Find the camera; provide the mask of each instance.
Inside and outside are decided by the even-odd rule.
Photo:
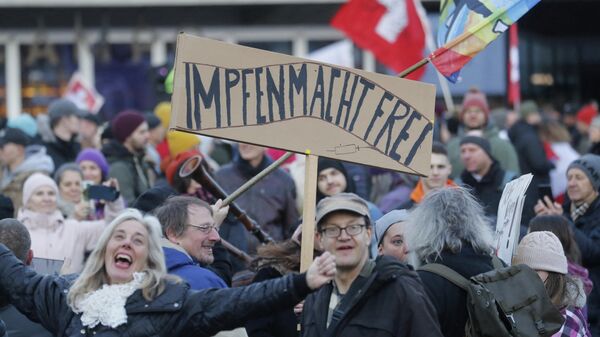
[[[119,197],[120,193],[113,187],[102,185],[90,185],[85,188],[84,192],[84,196],[88,199],[103,200],[109,202],[115,201]]]

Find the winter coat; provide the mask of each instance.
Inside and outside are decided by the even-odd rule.
[[[253,320],[249,320],[245,325],[249,337],[292,337],[300,335],[297,329],[298,319],[292,308],[289,309],[275,312]],[[270,279],[282,277],[282,275],[278,270],[272,267],[265,267],[258,270],[252,282],[255,283]]]
[[[52,158],[46,154],[46,150],[44,146],[35,144],[25,147],[25,158],[23,162],[11,172],[9,171],[7,167],[2,167],[0,171],[0,193],[10,198],[13,203],[15,211],[15,216],[18,209],[22,207],[22,192],[24,183],[30,175],[37,172],[41,172],[47,174],[51,174],[55,168]]]
[[[38,274],[21,263],[4,245],[0,245],[0,289],[9,296],[10,302],[32,320],[38,321],[57,337],[78,337],[82,336],[107,337],[126,336],[130,337],[161,336],[175,337],[180,336],[213,336],[216,332],[240,326],[249,319],[275,311],[291,307],[303,299],[310,291],[306,282],[306,274],[292,275],[245,287],[229,289],[211,289],[199,292],[190,290],[186,283],[168,283],[164,291],[150,302],[143,298],[141,290],[136,290],[127,300],[125,307],[128,322],[113,329],[102,325],[93,328],[83,327],[80,314],[75,314],[66,302],[68,290],[71,284],[65,278]]]
[[[36,257],[57,260],[65,260],[64,273],[78,273],[83,269],[85,253],[93,250],[106,225],[116,217],[123,209],[123,205],[118,203],[109,203],[106,208],[107,210],[107,216],[105,220],[90,221],[80,221],[73,219],[65,219],[60,211],[58,210],[51,214],[40,213],[24,208],[19,211],[17,217],[29,231],[31,238],[31,248],[34,252]]]
[[[106,158],[110,166],[108,174],[110,178],[115,178],[118,180],[121,194],[126,201],[127,205],[131,205],[135,199],[152,186],[151,176],[150,173],[152,169],[144,159],[144,153],[133,154],[122,144],[115,140],[112,140],[101,149]]]
[[[377,258],[375,267],[370,275],[357,277],[333,314],[332,323],[326,327],[331,294],[333,290],[333,285],[329,284],[307,298],[304,305],[302,317],[302,336],[307,337],[341,336],[346,337],[419,336],[442,337],[437,323],[434,309],[424,290],[416,272],[411,268],[388,256],[382,256]],[[340,318],[335,322],[334,317]]]
[[[0,320],[7,322],[7,332],[10,337],[52,337],[52,334],[40,325],[30,320],[22,314],[12,305],[6,305],[0,309]]]
[[[519,160],[514,146],[509,142],[501,138],[500,139],[498,127],[493,126],[487,126],[482,135],[490,142],[492,154],[496,160],[498,160],[503,168],[508,171],[514,172],[518,175],[520,172],[524,172],[522,168],[519,165]],[[460,142],[464,134],[464,130],[460,130],[459,135],[450,140],[447,145],[448,157],[452,166],[452,171],[451,176],[454,178],[458,178],[464,169],[464,166],[460,157]]]
[[[495,218],[497,215],[499,203],[505,186],[507,182],[516,178],[515,174],[511,172],[506,172],[495,159],[487,174],[479,181],[474,178],[472,174],[465,170],[463,172],[457,182],[459,184],[465,185],[472,188],[472,193],[479,201],[483,205],[486,215]]]
[[[189,284],[192,290],[199,290],[211,288],[227,288],[227,286],[223,280],[210,270],[202,267],[189,256],[182,248],[171,243],[164,238],[162,244],[168,273],[176,275],[180,277]]]
[[[594,285],[592,290],[588,297],[588,313],[589,323],[592,334],[600,336],[600,240],[600,197],[598,197],[592,203],[585,214],[577,218],[574,224],[574,229],[575,239],[580,249],[582,258],[582,263],[589,271],[590,278]],[[568,201],[563,207],[565,216],[572,221],[570,213],[571,205]]]
[[[424,271],[418,271],[424,287],[436,310],[439,323],[442,333],[446,337],[460,337],[464,336],[465,330],[465,326],[468,316],[466,304],[467,295],[465,291],[441,276],[436,274]],[[462,249],[458,254],[454,254],[448,251],[443,251],[439,258],[435,258],[430,262],[442,264],[452,269],[468,279],[475,275],[489,271],[493,269],[492,259],[490,255],[477,254],[470,245],[464,245]]]
[[[55,170],[64,164],[75,161],[78,154],[81,150],[81,146],[80,143],[76,141],[76,137],[72,137],[71,141],[65,141],[55,136],[53,141],[49,141],[44,143],[48,155],[53,159],[54,165]]]
[[[295,205],[295,185],[291,177],[281,169],[276,169],[249,189],[237,199],[236,203],[270,235],[275,241],[281,241],[290,238],[296,226],[299,215]],[[251,168],[249,164],[238,156],[232,163],[225,165],[215,173],[215,179],[226,193],[231,193],[241,186],[259,172],[270,164],[271,160],[266,156],[257,168]],[[251,238],[254,245],[257,242]],[[230,242],[236,246],[236,242]],[[252,251],[252,244],[249,249]]]

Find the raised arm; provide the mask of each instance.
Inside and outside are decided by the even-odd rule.
[[[0,290],[18,310],[32,320],[40,323],[53,334],[57,335],[57,332],[62,330],[67,322],[66,318],[70,317],[70,310],[66,303],[66,293],[68,281],[58,277],[38,274],[32,269],[26,266],[14,256],[12,252],[2,244],[0,244]]]

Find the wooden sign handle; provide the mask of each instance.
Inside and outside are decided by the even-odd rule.
[[[318,173],[317,168],[318,160],[318,156],[310,154],[308,150],[306,155],[305,170],[304,193],[304,198],[302,232],[300,271],[303,272],[307,270],[313,260],[315,225],[316,193],[317,185],[317,177]]]

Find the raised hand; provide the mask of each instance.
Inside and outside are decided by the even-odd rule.
[[[308,269],[306,275],[307,283],[310,288],[314,290],[318,288],[332,280],[335,276],[336,272],[335,257],[326,251],[325,253],[315,259]]]

